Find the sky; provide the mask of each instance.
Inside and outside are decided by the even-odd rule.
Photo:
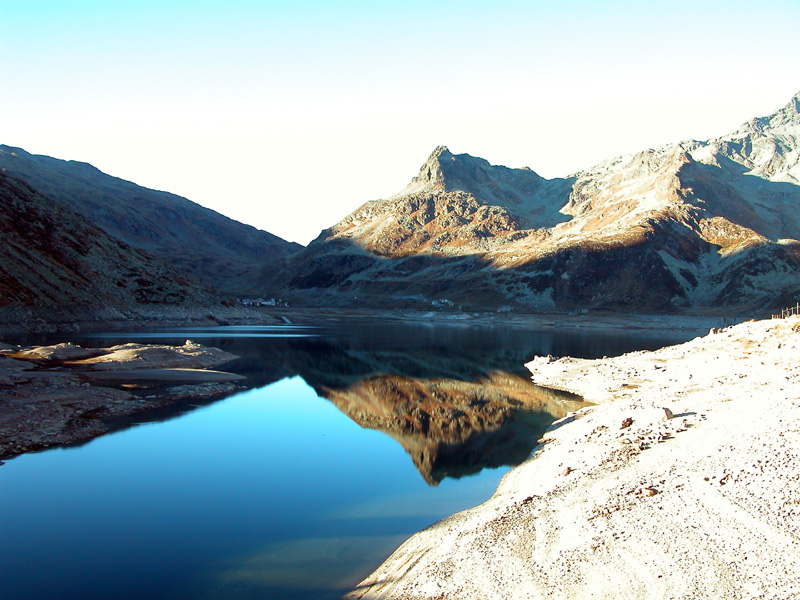
[[[615,156],[692,138],[701,140],[725,134],[751,118],[771,113],[800,90],[800,0],[590,1],[366,1],[128,0],[0,0],[0,143],[59,158],[88,162],[105,172],[151,188],[169,191],[283,238],[305,244],[365,202],[399,193],[438,144],[510,167],[529,167],[546,178],[564,176]]]

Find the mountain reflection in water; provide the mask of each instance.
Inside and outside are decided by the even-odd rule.
[[[402,445],[427,484],[436,485],[446,477],[458,478],[488,468],[518,465],[529,456],[548,425],[583,405],[579,397],[534,385],[524,364],[537,354],[567,354],[590,357],[595,354],[591,334],[574,335],[503,331],[487,336],[484,329],[407,326],[353,327],[332,331],[308,330],[304,336],[258,338],[253,331],[242,337],[225,328],[187,332],[186,336],[237,354],[242,358],[220,368],[247,375],[246,386],[259,388],[296,375],[360,426],[384,432]],[[602,335],[597,344],[597,354],[610,354],[648,346],[646,340]],[[173,340],[181,344],[184,337]]]
[[[377,375],[367,377],[344,389],[323,388],[319,393],[361,426],[379,430],[389,435],[402,445],[427,483],[436,486],[444,477],[460,477],[478,472],[484,468],[519,464],[528,457],[544,431],[553,421],[580,407],[582,403],[577,398],[535,386],[528,380],[506,372],[494,371],[475,381],[462,381],[444,378],[414,378],[398,375]]]

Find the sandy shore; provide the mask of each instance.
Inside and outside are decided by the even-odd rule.
[[[665,598],[800,598],[800,318],[744,323],[671,348],[594,361],[540,358],[529,364],[535,383],[565,389],[597,403],[553,425],[530,460],[507,474],[491,499],[479,507],[454,515],[413,536],[347,598],[382,599]]]
[[[181,400],[219,397],[234,392],[242,376],[210,369],[238,358],[226,352],[187,341],[183,346],[128,344],[108,348],[90,349],[67,343],[50,346],[24,348],[0,343],[0,459],[38,449],[84,441],[108,432],[108,420],[158,408]],[[161,386],[156,393],[151,386]]]

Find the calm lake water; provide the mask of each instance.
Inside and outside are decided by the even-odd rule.
[[[596,357],[679,342],[691,337],[688,333],[662,337],[589,333],[556,333],[457,326],[370,325],[333,328],[273,327],[231,327],[142,333],[70,336],[71,341],[92,347],[128,342],[182,344],[187,338],[222,348],[242,357],[220,368],[247,375],[244,388],[225,398],[177,406],[113,425],[116,432],[75,447],[53,449],[14,458],[0,468],[0,597],[11,599],[321,599],[338,598],[368,574],[411,534],[450,514],[489,499],[503,474],[528,456],[545,428],[575,405],[576,399],[532,386],[523,364],[538,354]]]

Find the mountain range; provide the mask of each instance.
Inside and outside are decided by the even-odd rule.
[[[367,202],[321,234],[305,248],[233,220],[173,194],[148,189],[103,173],[89,164],[29,154],[21,149],[0,145],[0,199],[4,210],[0,272],[0,305],[61,306],[66,304],[219,302],[214,293],[242,296],[278,296],[306,306],[408,307],[457,306],[464,308],[532,311],[594,309],[620,311],[754,311],[796,303],[800,287],[800,93],[769,116],[753,119],[727,135],[704,141],[690,140],[611,159],[563,178],[547,179],[530,170],[491,165],[487,160],[437,147],[403,191],[388,198]]]
[[[536,310],[588,308],[618,310],[755,309],[795,302],[800,289],[800,93],[772,115],[751,120],[725,136],[706,141],[690,140],[609,160],[564,178],[545,179],[529,169],[509,169],[466,154],[453,155],[446,147],[437,147],[405,189],[394,196],[366,203],[322,234],[304,249],[250,278],[264,293],[289,295],[301,303],[419,306],[438,301],[469,308],[502,307]]]

